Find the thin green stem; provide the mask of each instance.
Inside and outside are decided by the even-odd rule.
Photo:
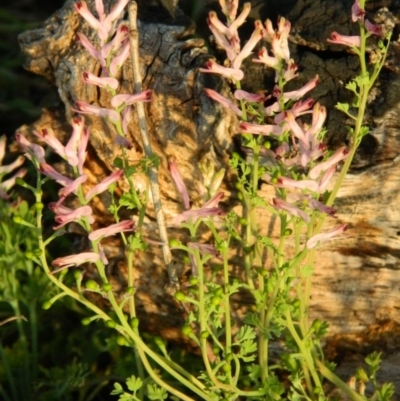
[[[290,313],[287,308],[284,313],[285,318],[287,327],[296,343],[300,351],[310,373],[316,386],[322,389],[322,384],[320,380],[319,376],[315,368],[314,361],[310,352],[307,348],[302,340],[299,336],[294,326]],[[312,391],[310,395],[314,394]]]
[[[314,359],[319,370],[323,376],[341,390],[354,401],[365,401],[365,397],[359,394],[349,386],[345,383],[328,368],[320,361],[318,359]]]

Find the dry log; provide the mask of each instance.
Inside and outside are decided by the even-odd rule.
[[[400,254],[400,206],[399,199],[400,129],[399,79],[394,61],[397,50],[396,46],[387,69],[383,72],[368,109],[367,121],[374,128],[362,145],[356,159],[355,167],[346,179],[337,201],[339,220],[350,224],[350,237],[343,241],[336,241],[319,249],[313,281],[312,317],[328,321],[335,348],[331,355],[337,356],[339,337],[360,348],[385,337],[400,332],[400,281],[398,258]],[[171,217],[182,207],[166,168],[168,159],[173,157],[177,159],[192,198],[196,203],[196,181],[202,180],[199,166],[203,163],[226,168],[229,155],[235,147],[235,117],[215,104],[203,94],[203,88],[211,86],[226,94],[228,87],[217,79],[198,73],[197,68],[209,56],[202,40],[191,38],[195,28],[183,18],[164,24],[158,15],[153,21],[147,13],[140,25],[142,72],[144,87],[153,89],[153,98],[147,109],[153,149],[161,159],[160,182],[165,213]],[[97,74],[100,66],[76,43],[75,36],[79,30],[95,41],[94,34],[75,12],[70,0],[38,30],[26,32],[20,36],[21,47],[27,58],[26,66],[29,70],[45,76],[56,85],[66,113],[45,111],[41,119],[32,126],[20,128],[25,133],[50,125],[61,139],[70,134],[66,123],[71,117],[71,107],[77,99],[105,107],[109,106],[109,99],[103,92],[82,84],[80,78],[84,70]],[[282,13],[293,20],[292,55],[300,64],[301,78],[294,84],[298,87],[318,73],[323,83],[311,94],[331,110],[337,100],[346,101],[348,97],[343,85],[357,72],[356,57],[343,51],[336,51],[325,46],[327,31],[338,30],[333,24],[335,20],[347,27],[348,13],[342,2],[304,1],[289,9],[287,1],[281,1]],[[164,337],[182,341],[178,328],[184,318],[164,289],[167,279],[160,252],[140,255],[136,263],[136,280],[139,311],[147,330],[161,333]],[[115,132],[108,123],[96,118],[88,117],[91,133],[89,159],[85,170],[91,185],[113,170],[112,163],[119,150],[114,143]],[[111,242],[106,249],[114,261],[109,271],[115,286],[125,286],[125,277],[121,249]],[[347,141],[344,117],[333,110],[328,119],[329,143],[335,145]],[[260,90],[260,85],[271,81],[271,73],[247,62],[251,78],[244,81],[244,88]],[[142,156],[139,133],[134,120],[129,127],[130,139],[135,145],[128,155],[133,162]],[[108,195],[102,195],[96,203],[97,224],[105,225],[110,217],[107,213]],[[232,176],[228,173],[223,185],[228,199],[226,209],[238,204],[232,185]],[[272,236],[276,236],[274,218],[260,210],[259,222]],[[130,62],[121,71],[122,92],[130,93],[132,78]],[[156,227],[153,213],[150,207],[146,222],[147,235],[156,239]],[[326,33],[320,36],[306,24],[313,9],[315,26],[323,26]],[[180,270],[182,283],[186,278],[188,268],[182,265],[178,254],[175,261]],[[261,191],[267,200],[273,195],[269,186],[263,183]],[[386,341],[387,349],[395,350],[400,361],[399,344]],[[391,367],[392,378],[400,377],[400,362]],[[396,15],[395,3],[388,0],[378,5],[389,7]],[[180,230],[171,230],[171,235],[181,235]],[[314,17],[322,12],[323,18]]]

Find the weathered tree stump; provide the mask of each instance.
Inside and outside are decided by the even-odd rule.
[[[333,357],[340,359],[340,350],[352,346],[366,351],[372,343],[397,356],[386,372],[386,380],[400,380],[400,343],[389,337],[400,334],[400,211],[400,108],[399,95],[400,79],[396,65],[398,46],[395,41],[384,71],[371,98],[366,119],[373,131],[365,139],[356,158],[354,168],[347,178],[336,202],[339,220],[350,224],[350,237],[343,241],[335,241],[319,249],[313,281],[312,316],[329,321]],[[153,149],[161,159],[160,182],[165,213],[169,218],[183,208],[167,170],[167,159],[176,158],[192,197],[196,202],[196,181],[203,179],[198,165],[207,161],[218,168],[227,167],[228,156],[235,148],[235,117],[206,97],[202,88],[213,86],[226,94],[228,86],[218,79],[198,72],[198,68],[208,57],[203,41],[193,38],[194,25],[177,9],[174,21],[166,11],[152,17],[150,5],[144,3],[139,5],[141,55],[144,86],[153,90],[153,98],[147,109]],[[278,13],[290,19],[293,27],[291,56],[299,62],[301,77],[292,83],[297,88],[318,73],[322,83],[310,94],[330,110],[328,123],[329,143],[336,146],[346,141],[345,118],[332,108],[338,100],[345,101],[351,99],[343,86],[357,72],[357,59],[345,50],[326,45],[326,39],[334,29],[346,34],[350,33],[350,0],[304,0],[295,2],[286,0],[278,2],[253,1],[255,7],[253,17],[274,18]],[[31,126],[24,126],[19,130],[28,134],[34,129],[50,126],[61,139],[69,135],[68,122],[72,116],[71,107],[77,99],[105,107],[109,106],[109,98],[103,92],[82,83],[80,78],[84,70],[97,74],[100,67],[75,40],[76,32],[83,32],[94,42],[95,34],[74,10],[71,0],[39,29],[21,34],[20,41],[22,50],[27,57],[26,66],[32,72],[43,75],[57,86],[65,110],[54,112],[44,111],[42,118]],[[152,253],[141,254],[136,263],[136,282],[139,311],[146,329],[161,334],[166,338],[182,341],[179,329],[183,319],[181,312],[164,290],[168,278],[159,252],[156,248]],[[89,156],[85,172],[89,177],[89,184],[96,183],[113,169],[112,164],[118,153],[112,126],[100,119],[87,117],[91,133]],[[370,14],[388,24],[400,14],[399,6],[394,0],[371,2]],[[271,81],[272,73],[261,66],[246,62],[251,78],[244,80],[244,88],[259,90]],[[116,287],[125,285],[125,273],[118,244],[110,243],[106,249],[113,261],[109,272]],[[134,119],[129,126],[130,139],[135,145],[128,155],[132,161],[140,159],[143,155],[137,123]],[[96,203],[97,225],[106,225],[110,217],[106,210],[109,200],[104,193]],[[232,184],[232,175],[228,173],[223,185],[227,198],[226,209],[238,204]],[[132,72],[129,62],[121,71],[122,92],[131,93]],[[273,217],[260,211],[260,223],[273,237],[277,235]],[[146,234],[155,240],[157,229],[153,212],[149,207],[146,223]],[[261,191],[268,201],[273,195],[271,187],[263,183]],[[182,265],[177,255],[176,262],[184,283],[188,268]],[[181,235],[181,230],[173,229],[170,236]],[[215,6],[215,2],[206,2],[206,7]]]

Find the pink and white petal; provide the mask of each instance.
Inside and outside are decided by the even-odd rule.
[[[317,179],[320,175],[320,174],[324,172],[333,166],[335,167],[335,170],[337,164],[348,156],[349,152],[347,147],[341,147],[327,160],[318,164],[310,170],[309,175],[310,179]]]
[[[100,106],[95,106],[82,101],[76,101],[76,106],[77,104],[78,109],[70,108],[74,111],[78,113],[95,115],[100,117],[109,119],[112,123],[116,124],[120,122],[121,121],[120,114],[114,110],[98,107]]]
[[[69,178],[64,176],[56,171],[52,166],[44,162],[45,163],[40,163],[40,167],[39,169],[42,174],[53,179],[61,185],[65,187],[72,184],[73,180]]]
[[[85,128],[82,133],[78,148],[77,155],[78,153],[78,170],[80,174],[83,174],[83,166],[86,158],[87,152],[86,153],[87,146],[89,139],[89,128]]]
[[[119,70],[128,58],[130,50],[130,45],[128,40],[125,40],[124,44],[123,44],[119,54],[115,57],[113,59],[111,62],[109,69],[110,75],[113,77],[117,75]]]
[[[68,196],[68,195],[72,193],[76,193],[76,192],[83,182],[84,183],[87,179],[88,178],[86,175],[82,175],[74,180],[71,184],[66,186],[66,187],[60,189],[58,193],[59,197],[63,197],[64,198]]]
[[[84,263],[95,263],[101,259],[98,253],[92,252],[84,252],[79,254],[66,256],[53,260],[52,265],[60,268],[53,271],[52,274],[56,273],[60,271],[65,268],[71,267],[72,266],[76,266],[80,265]]]
[[[273,204],[276,209],[285,211],[291,215],[300,218],[308,224],[310,221],[310,216],[303,210],[279,198],[273,198]]]
[[[110,88],[115,90],[118,89],[119,85],[119,81],[116,79],[112,77],[99,77],[87,71],[82,74],[82,78],[83,82],[87,84],[91,84],[104,88]]]
[[[100,29],[101,25],[100,21],[95,18],[88,8],[86,2],[82,0],[74,3],[74,6],[76,10],[88,23],[92,28],[96,30]]]
[[[348,226],[347,224],[343,224],[333,229],[323,233],[318,234],[310,238],[306,243],[307,250],[308,249],[312,249],[319,244],[319,243],[328,241],[333,239],[347,230]]]
[[[239,123],[239,128],[241,132],[252,133],[252,134],[271,135],[278,136],[282,135],[283,131],[281,126],[275,125],[271,125],[267,124],[261,125],[250,123],[244,122]]]
[[[360,36],[351,36],[341,35],[335,31],[331,33],[331,38],[326,40],[329,42],[333,44],[334,44],[344,45],[352,47],[354,46],[359,48],[361,44],[361,40]]]
[[[111,100],[111,105],[115,108],[117,108],[124,104],[127,105],[131,105],[137,102],[150,102],[152,97],[152,91],[150,90],[145,90],[141,92],[136,94],[123,94],[115,95]]]
[[[317,75],[316,77],[312,79],[305,85],[299,89],[295,91],[288,92],[284,92],[283,96],[284,96],[285,101],[290,100],[295,100],[299,99],[305,95],[306,93],[315,88],[318,84],[319,80],[319,76]]]
[[[233,61],[232,65],[233,69],[240,69],[243,60],[252,54],[253,49],[254,49],[258,42],[262,39],[263,35],[263,29],[261,21],[255,21],[255,29],[250,38],[237,56]]]
[[[335,217],[336,211],[336,209],[332,207],[327,206],[321,202],[315,199],[311,198],[310,200],[309,198],[308,204],[311,209],[317,210],[328,215],[332,217]]]
[[[20,156],[8,165],[0,166],[0,175],[7,174],[13,171],[17,168],[21,166],[24,162],[26,157]]]
[[[221,202],[222,201],[224,197],[224,193],[222,192],[218,192],[211,198],[202,206],[202,209],[214,208],[218,207],[219,202]]]
[[[20,178],[24,177],[26,175],[27,171],[25,168],[21,168],[23,169],[18,170],[13,176],[6,180],[1,183],[0,182],[0,187],[2,191],[8,191],[15,185],[16,179],[17,178],[19,177]]]
[[[206,95],[220,103],[223,107],[230,109],[236,113],[234,114],[236,114],[241,117],[242,116],[242,112],[238,107],[238,106],[212,89],[206,88],[205,87],[204,91]]]
[[[240,89],[236,89],[234,93],[234,97],[238,100],[245,100],[251,102],[261,102],[265,101],[266,96],[261,94],[257,94],[251,93]]]
[[[207,68],[199,68],[199,71],[206,73],[215,73],[230,79],[237,80],[239,81],[243,79],[244,75],[243,71],[237,68],[230,68],[221,66],[218,64],[213,60],[209,60],[205,63]]]
[[[106,237],[112,236],[118,233],[132,231],[134,230],[134,222],[131,220],[125,220],[120,222],[101,229],[96,230],[91,233],[90,233],[88,237],[90,241],[97,241],[102,239]]]
[[[189,209],[191,205],[190,204],[190,200],[185,183],[184,183],[179,171],[176,160],[174,159],[169,162],[168,167],[172,178],[178,191],[180,194],[184,203],[184,205],[185,209]]]
[[[304,190],[308,190],[312,192],[319,192],[319,185],[316,181],[310,180],[303,180],[297,181],[290,178],[284,177],[278,177],[278,182],[276,186],[283,188],[296,188]]]
[[[111,175],[107,177],[98,184],[94,186],[91,190],[89,190],[85,196],[86,201],[89,202],[94,196],[107,190],[113,183],[117,182],[123,177],[124,171],[122,170],[116,170],[116,171],[111,174]]]
[[[243,8],[241,12],[237,18],[233,20],[229,27],[231,31],[232,30],[237,30],[246,20],[251,10],[251,2],[247,2],[243,4]],[[235,18],[235,16],[237,11],[232,11],[232,14],[231,19]],[[237,10],[237,6],[236,5],[236,10]],[[238,4],[238,0],[236,3]]]

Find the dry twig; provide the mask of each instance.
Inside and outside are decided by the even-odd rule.
[[[175,268],[172,259],[161,201],[157,169],[154,165],[150,165],[149,170],[149,175],[153,200],[159,232],[160,238],[163,244],[162,248],[164,260],[167,268],[170,283],[175,289],[179,288],[179,282]],[[139,53],[139,33],[137,27],[137,3],[132,0],[128,7],[129,17],[130,35],[129,35],[134,85],[134,93],[140,93],[142,90],[142,79],[140,74]],[[149,159],[153,154],[149,137],[143,102],[136,102],[136,109],[138,117],[140,131],[145,154]]]

